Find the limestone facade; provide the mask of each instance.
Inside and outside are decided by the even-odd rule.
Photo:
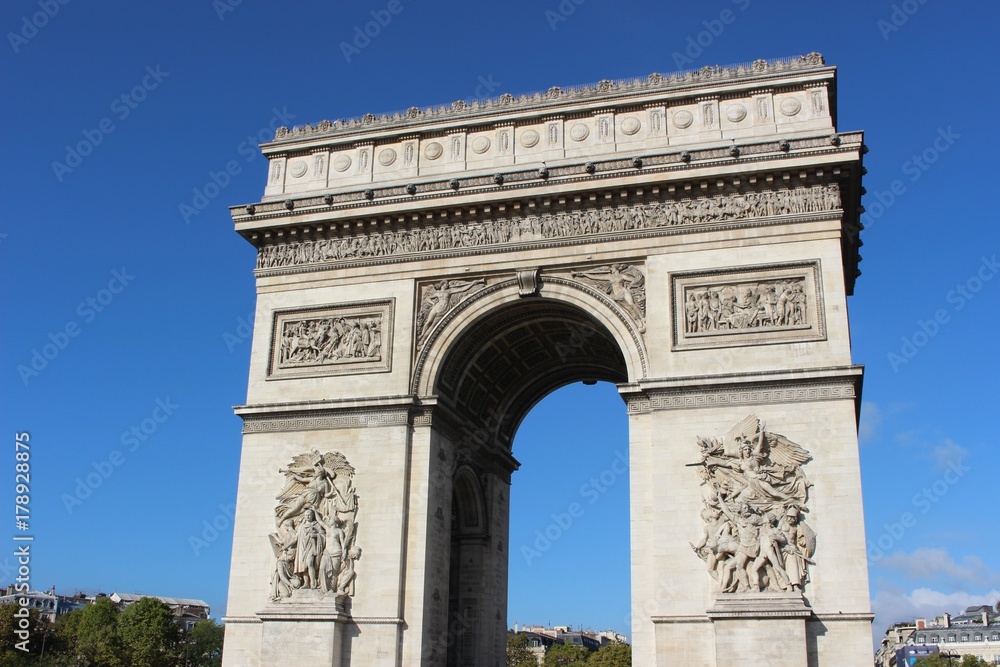
[[[618,383],[629,416],[631,477],[632,637],[636,665],[694,664],[813,665],[870,664],[871,634],[856,424],[863,371],[851,361],[846,300],[858,274],[863,135],[835,128],[836,72],[818,54],[792,59],[543,93],[280,130],[263,148],[270,166],[263,200],[230,209],[238,232],[258,249],[256,316],[244,426],[228,609],[224,665],[502,665],[505,636],[510,481],[518,466],[509,449],[520,420],[543,395],[569,382],[597,379]],[[801,590],[723,591],[691,545],[705,529],[706,483],[698,471],[700,437],[726,433],[751,413],[808,453],[808,493],[801,503],[815,542]],[[758,451],[759,470],[733,456],[722,504],[746,501],[758,524],[790,497],[772,484],[776,457]],[[310,586],[309,564],[353,588]],[[344,475],[323,467],[326,452],[350,461],[350,493]],[[763,583],[780,590],[773,559],[760,565]],[[336,503],[355,493],[353,515]]]

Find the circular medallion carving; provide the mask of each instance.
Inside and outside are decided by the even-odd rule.
[[[434,160],[440,157],[443,153],[443,146],[438,142],[430,142],[425,146],[424,155],[428,160]]]
[[[491,143],[488,137],[480,136],[473,140],[471,147],[472,151],[477,154],[482,154],[489,150]]]
[[[344,172],[350,167],[352,162],[351,158],[347,155],[341,155],[334,159],[333,166],[334,170],[338,172]]]
[[[789,97],[782,101],[779,108],[782,114],[789,117],[798,114],[801,109],[801,103],[797,98]]]
[[[570,129],[570,136],[572,140],[579,142],[584,140],[589,136],[590,130],[586,124],[582,123],[577,123]]]
[[[394,163],[397,157],[397,154],[395,150],[391,148],[386,148],[379,153],[378,158],[379,163],[383,166],[389,166]]]
[[[293,177],[297,178],[301,177],[305,175],[308,169],[308,165],[305,161],[299,160],[292,163],[289,169],[289,171]]]
[[[726,111],[726,116],[729,121],[737,123],[745,119],[747,115],[747,110],[745,106],[737,103],[729,106]]]
[[[681,110],[673,113],[673,123],[676,128],[681,129],[686,129],[692,125],[694,118],[692,113],[686,110]]]
[[[521,133],[520,140],[521,145],[526,148],[531,148],[538,144],[540,137],[539,133],[532,128]]]
[[[641,127],[641,123],[638,118],[632,117],[628,117],[623,119],[620,126],[623,133],[630,136],[636,134]]]

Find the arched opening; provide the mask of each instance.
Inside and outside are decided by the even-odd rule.
[[[514,548],[508,543],[510,474],[520,465],[511,453],[514,436],[527,413],[547,395],[571,383],[623,383],[629,381],[628,364],[617,339],[597,317],[574,304],[552,299],[526,298],[499,305],[464,327],[444,356],[436,377],[437,415],[442,454],[441,461],[450,460],[452,518],[448,549],[448,667],[503,665],[507,623],[507,584],[510,553]]]
[[[578,623],[596,631],[611,630],[630,636],[630,590],[629,451],[627,410],[614,384],[599,382],[591,386],[576,382],[548,394],[528,413],[515,436],[513,450],[522,467],[511,477],[508,627],[538,625],[572,625],[578,631]]]

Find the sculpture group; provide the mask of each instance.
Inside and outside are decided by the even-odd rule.
[[[382,343],[381,317],[373,317],[349,319],[343,317],[285,321],[282,326],[279,359],[280,367],[346,362],[367,359],[380,360]]]
[[[801,592],[808,581],[808,570],[816,545],[816,535],[803,519],[810,486],[801,468],[812,458],[803,448],[779,434],[766,431],[764,422],[755,415],[749,415],[721,438],[698,438],[701,449],[701,462],[690,465],[698,466],[706,487],[702,516],[704,527],[700,542],[691,546],[704,561],[720,593]]]
[[[355,565],[362,552],[355,542],[357,527],[358,498],[353,485],[354,470],[342,454],[335,452],[320,453],[315,451],[295,456],[288,468],[278,470],[286,476],[286,485],[277,498],[279,502],[275,510],[277,531],[269,535],[276,560],[271,586],[271,598],[276,601],[294,597],[299,590],[316,590],[324,594],[354,596]]]
[[[804,288],[804,278],[756,284],[726,285],[703,289],[687,290],[685,304],[686,332],[690,334],[717,331],[794,327],[808,325],[808,300]]]
[[[681,225],[721,222],[768,216],[801,214],[835,210],[841,207],[840,191],[837,185],[818,185],[791,190],[767,190],[682,200],[667,199],[643,204],[494,218],[485,221],[467,222],[456,220],[415,229],[387,229],[383,231],[363,232],[345,237],[266,245],[259,249],[257,267],[261,269],[303,265],[314,263],[486,246],[490,245],[659,228]]]

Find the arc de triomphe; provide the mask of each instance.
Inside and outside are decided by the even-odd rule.
[[[237,231],[258,249],[256,314],[247,404],[236,408],[244,423],[224,657],[225,666],[503,666],[507,605],[508,522],[513,437],[522,418],[546,394],[573,381],[614,381],[628,409],[634,665],[869,665],[872,646],[857,437],[862,369],[851,362],[847,304],[858,274],[863,134],[836,129],[836,70],[812,54],[802,57],[533,94],[280,130],[263,148],[270,167],[262,201],[231,209]]]

